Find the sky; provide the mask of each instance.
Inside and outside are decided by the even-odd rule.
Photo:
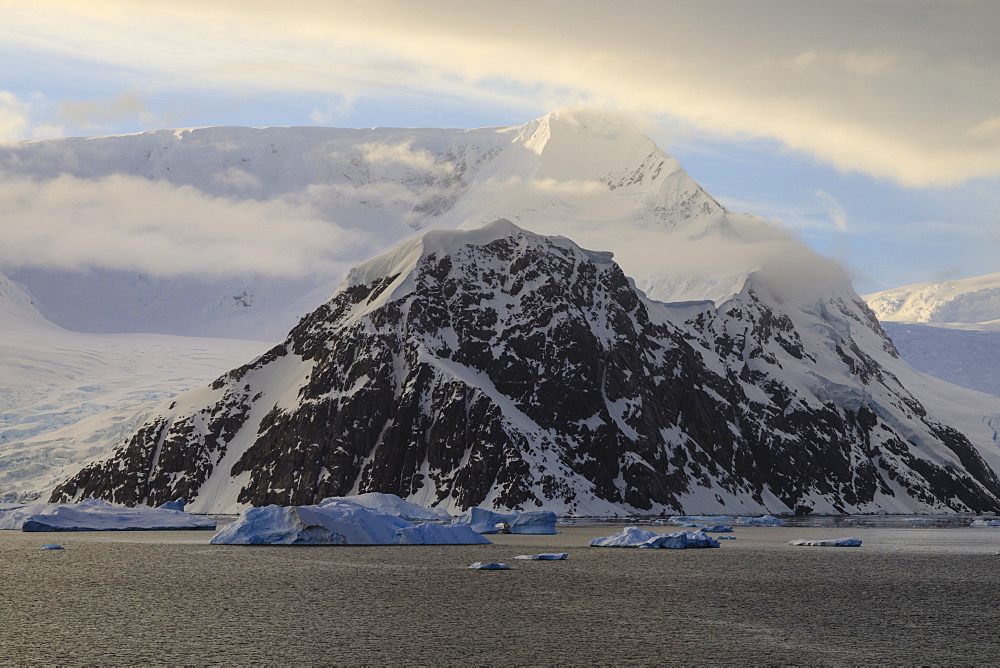
[[[848,269],[860,294],[912,283],[1000,272],[1000,39],[1000,2],[968,0],[780,0],[518,1],[503,2],[272,0],[145,0],[3,0],[0,11],[0,141],[128,133],[152,129],[217,125],[374,127],[474,127],[519,125],[563,106],[588,106],[627,112],[642,119],[649,135],[727,208],[770,218]]]

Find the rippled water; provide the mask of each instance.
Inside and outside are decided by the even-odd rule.
[[[585,547],[590,539],[616,531],[609,526],[570,526],[557,536],[497,536],[493,546],[327,547],[208,546],[212,532],[27,534],[0,531],[0,663],[241,663],[432,664],[587,663],[990,663],[1000,660],[1000,554],[1000,529],[936,528],[737,528],[734,539],[713,550],[629,550]],[[864,539],[862,548],[797,548],[786,544],[794,538],[829,538],[851,535]],[[570,554],[567,561],[512,561],[517,553],[564,551]],[[513,571],[471,571],[464,568],[474,561],[507,561]],[[42,551],[40,545],[55,541],[66,547],[64,551]]]

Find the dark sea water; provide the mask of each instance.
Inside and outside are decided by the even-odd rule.
[[[612,526],[571,526],[554,536],[496,536],[494,546],[275,547],[209,546],[210,532],[75,533],[35,534],[0,531],[0,664],[493,664],[937,664],[1000,663],[1000,529],[940,528],[736,528],[736,538],[710,550],[633,550],[586,547],[590,539],[616,532]],[[787,545],[793,538],[830,538],[852,535],[865,541],[861,548],[806,548]],[[569,551],[567,561],[513,561],[518,553]],[[474,561],[506,561],[513,571],[472,571],[465,568]],[[41,544],[62,543],[64,551],[42,551]]]

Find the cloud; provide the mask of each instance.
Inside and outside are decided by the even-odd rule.
[[[942,185],[1000,173],[1000,142],[983,142],[979,134],[994,136],[990,121],[1000,104],[1000,42],[992,35],[1000,19],[1000,3],[982,1],[961,2],[857,0],[834,3],[806,3],[784,0],[758,4],[728,0],[623,1],[613,7],[601,2],[510,0],[501,12],[486,4],[435,1],[381,0],[363,4],[306,0],[277,3],[261,0],[175,0],[169,3],[11,0],[0,9],[0,24],[8,27],[7,48],[85,60],[105,68],[127,68],[161,91],[200,88],[215,90],[315,93],[389,96],[408,92],[508,106],[585,104],[632,109],[662,115],[702,131],[730,138],[767,137],[847,171],[856,170],[911,186]],[[326,111],[315,110],[315,123],[331,117]]]
[[[0,140],[7,141],[21,139],[27,135],[30,124],[28,116],[29,106],[12,93],[4,90],[0,90]]]
[[[89,129],[98,129],[114,122],[136,117],[141,119],[148,124],[154,122],[154,116],[144,99],[135,93],[125,92],[109,98],[62,102],[59,106],[57,114],[70,123],[78,127]]]
[[[836,226],[839,231],[844,232],[848,230],[847,217],[844,209],[834,196],[820,189],[816,191],[816,195],[819,199],[831,220]]]
[[[322,220],[312,207],[279,200],[262,201],[229,199],[209,196],[193,187],[120,175],[90,180],[64,175],[49,180],[5,179],[0,194],[0,265],[11,267],[39,267],[74,270],[100,269],[140,271],[163,277],[193,275],[205,277],[254,276],[298,278],[310,275],[333,276],[344,270],[366,248],[364,235]]]
[[[34,119],[38,113],[38,108],[45,103],[38,95],[34,100],[26,100],[7,90],[0,90],[0,141],[15,141],[27,139],[59,136],[62,132],[62,128],[55,124],[44,122],[38,122]]]

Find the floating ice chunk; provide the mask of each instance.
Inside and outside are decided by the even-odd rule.
[[[686,523],[681,525],[684,528],[696,528],[707,532],[724,533],[733,532],[733,526],[723,524],[709,525],[697,523]]]
[[[735,540],[737,536],[715,536],[716,540]]]
[[[452,524],[467,524],[480,533],[496,533],[500,531],[509,532],[515,534],[557,534],[555,527],[557,515],[551,511],[533,511],[506,513],[501,513],[476,507],[468,510],[454,520]]]
[[[185,507],[186,503],[183,498],[179,498],[173,501],[166,502],[159,506],[160,509],[173,510],[183,511]]]
[[[555,527],[557,517],[555,513],[551,511],[529,511],[516,514],[514,519],[509,526],[511,534],[553,534],[557,533]]]
[[[970,526],[975,527],[1000,527],[1000,519],[978,519],[971,522]]]
[[[659,534],[639,527],[631,526],[611,536],[595,539],[590,542],[590,546],[599,547],[656,548],[680,549],[685,548],[701,548],[720,547],[718,542],[701,531],[683,531],[665,534]]]
[[[394,494],[370,492],[352,496],[342,497],[329,497],[320,502],[320,506],[332,503],[346,502],[355,504],[383,514],[397,516],[412,522],[428,521],[451,522],[451,516],[446,510],[439,508],[429,508],[405,500]]]
[[[461,544],[489,544],[488,540],[466,527],[425,523],[416,525],[400,517],[376,512],[350,502],[329,500],[324,505],[283,507],[274,505],[246,510],[238,519],[225,527],[211,539],[211,544],[344,545]]]
[[[484,570],[511,570],[511,567],[503,563],[489,563],[475,562],[468,567],[469,569]]]
[[[688,522],[703,523],[731,523],[735,522],[735,518],[731,516],[715,515],[695,515],[691,516],[679,515],[675,515],[670,518],[671,523],[678,525]]]
[[[399,529],[399,544],[416,545],[451,544],[490,544],[490,541],[467,525],[443,525],[429,522],[425,522]]]
[[[58,544],[52,543],[50,544],[45,544],[41,546],[41,550],[63,550],[64,548]]]
[[[849,538],[833,539],[797,539],[789,542],[789,545],[799,546],[834,547],[857,547],[862,545],[862,540],[856,538],[848,537]]]
[[[786,522],[776,517],[769,515],[765,515],[760,517],[741,517],[737,518],[736,523],[742,525],[775,527],[780,526],[787,526]]]
[[[214,529],[216,525],[215,521],[199,517],[177,510],[158,508],[138,507],[132,508],[116,505],[102,500],[86,499],[77,504],[61,503],[43,503],[21,506],[10,509],[0,509],[0,529],[34,532],[67,531],[112,531]]]
[[[481,534],[486,534],[497,533],[499,529],[498,525],[502,522],[509,525],[513,520],[517,513],[503,514],[481,508],[475,507],[467,510],[458,517],[453,520],[453,524],[463,524],[468,525],[475,531]]]
[[[515,556],[514,559],[521,560],[564,560],[568,558],[568,553],[538,553],[540,554],[522,555]]]

